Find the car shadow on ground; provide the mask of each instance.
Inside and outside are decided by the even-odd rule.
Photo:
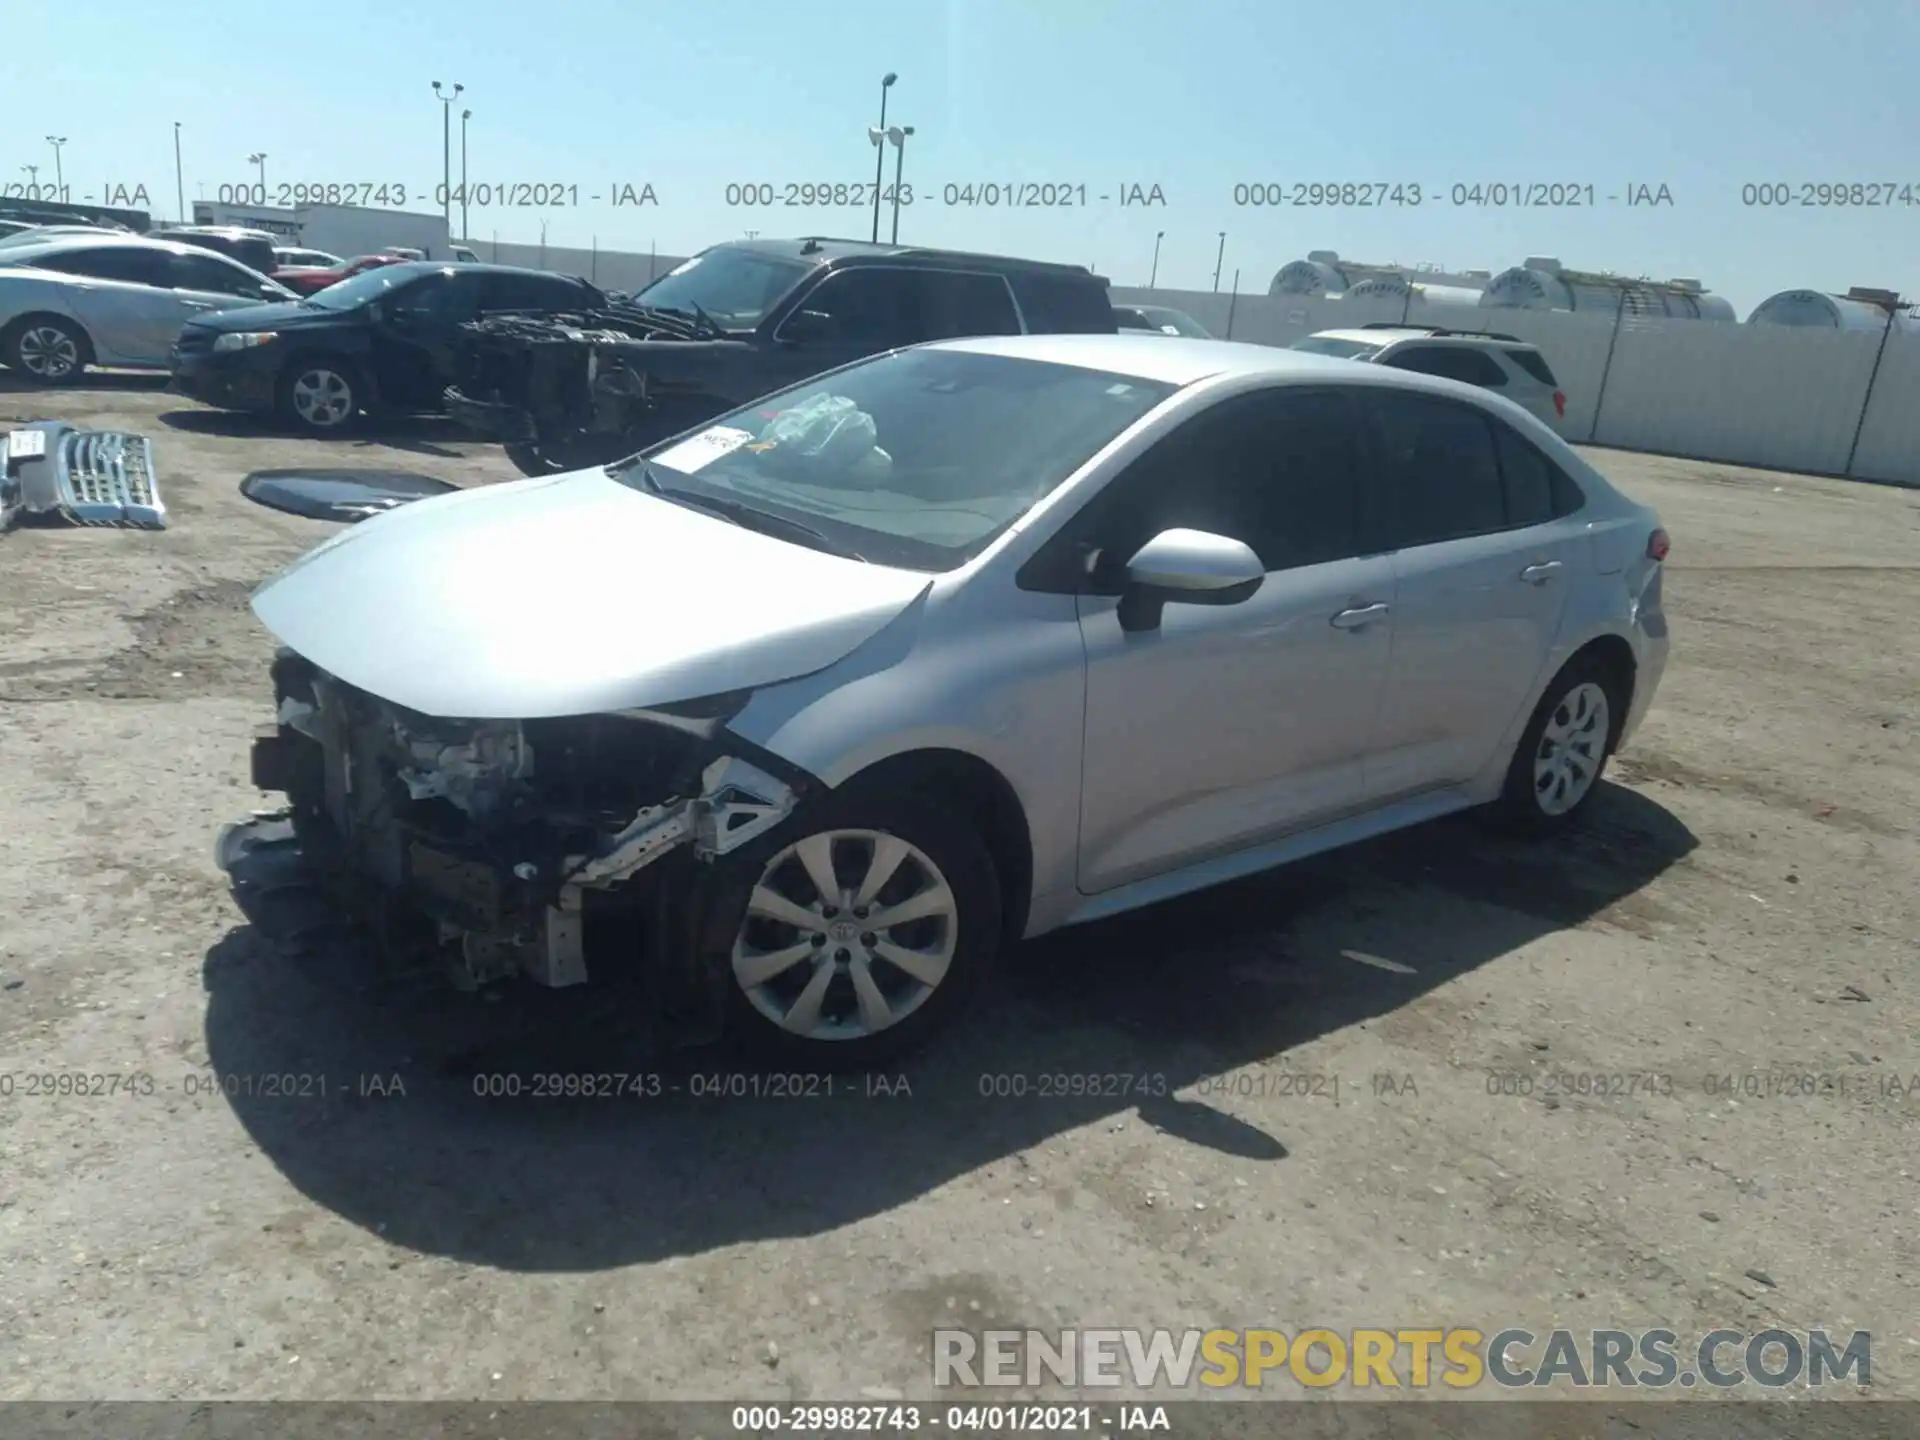
[[[366,944],[292,919],[312,895],[236,864],[235,898],[250,919],[212,947],[205,958],[208,1056],[240,1121],[287,1179],[315,1202],[401,1246],[517,1271],[582,1271],[688,1255],[745,1242],[823,1233],[888,1211],[946,1183],[1088,1124],[1137,1118],[1178,1140],[1263,1164],[1286,1160],[1285,1108],[1263,1107],[1281,1134],[1238,1120],[1190,1088],[1210,1077],[1256,1073],[1317,1037],[1390,1012],[1530,940],[1621,910],[1698,842],[1680,821],[1644,795],[1607,783],[1577,831],[1546,846],[1499,837],[1460,816],[1019,947],[956,1030],[896,1071],[805,1082],[727,1076],[738,1067],[690,1053],[666,1062],[637,1048],[619,990],[521,993],[492,1004],[452,994],[436,978],[381,975]],[[642,1074],[619,1098],[536,1098],[541,1075]]]
[[[159,421],[174,429],[202,436],[242,439],[296,439],[359,447],[377,446],[452,459],[467,458],[467,452],[447,447],[457,443],[475,444],[473,438],[447,417],[430,415],[363,417],[337,435],[316,434],[297,429],[276,415],[206,408],[171,410],[159,414]]]
[[[94,391],[121,393],[166,390],[170,377],[165,372],[110,371],[88,371],[77,381],[56,386],[29,379],[13,371],[0,369],[0,394],[37,394],[52,398]]]

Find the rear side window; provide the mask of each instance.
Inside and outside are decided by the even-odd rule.
[[[1507,503],[1492,425],[1477,409],[1424,395],[1383,391],[1366,397],[1373,448],[1372,462],[1384,548],[1396,549],[1499,531],[1507,527]]]
[[[166,251],[134,247],[101,247],[51,255],[35,262],[33,267],[91,278],[169,288],[172,284]]]
[[[1507,425],[1490,420],[1495,434],[1509,524],[1516,527],[1538,524],[1574,513],[1584,505],[1584,496],[1575,481],[1531,443]]]
[[[920,291],[920,334],[927,340],[1022,333],[1009,287],[999,275],[925,271],[917,273]]]
[[[489,276],[480,306],[484,310],[577,310],[593,308],[584,285],[569,278],[506,274]]]
[[[1382,363],[1390,367],[1454,380],[1484,388],[1501,388],[1507,384],[1506,372],[1488,356],[1475,349],[1443,346],[1414,346],[1390,354]]]
[[[1105,284],[1093,276],[1078,279],[1062,276],[1015,272],[1009,276],[1030,333],[1115,333],[1118,328]]]
[[[1557,389],[1558,383],[1551,369],[1540,352],[1529,349],[1507,349],[1503,353],[1530,376],[1546,386]]]

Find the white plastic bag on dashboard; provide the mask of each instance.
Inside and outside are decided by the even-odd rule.
[[[796,462],[800,468],[828,474],[852,467],[876,447],[877,429],[873,418],[844,396],[819,395],[794,408],[780,412],[761,430],[757,444],[769,447],[764,453],[777,463]]]

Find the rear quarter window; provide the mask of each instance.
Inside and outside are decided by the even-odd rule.
[[[1556,377],[1540,352],[1529,349],[1508,349],[1503,351],[1506,357],[1539,382],[1553,388],[1559,388]]]
[[[1080,279],[1055,276],[1017,273],[1009,276],[1029,333],[1116,333],[1118,328],[1105,284],[1092,276]]]

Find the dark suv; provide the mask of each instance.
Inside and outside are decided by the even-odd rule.
[[[270,275],[278,266],[275,250],[275,237],[267,232],[227,226],[181,226],[150,232],[149,238],[170,240],[223,254],[263,275]]]
[[[636,294],[588,313],[486,318],[466,326],[456,383],[445,394],[445,408],[460,424],[502,444],[523,474],[540,474],[604,463],[807,377],[886,350],[939,339],[1026,333],[1116,333],[1105,279],[1080,266],[818,237],[728,243],[709,248]]]

